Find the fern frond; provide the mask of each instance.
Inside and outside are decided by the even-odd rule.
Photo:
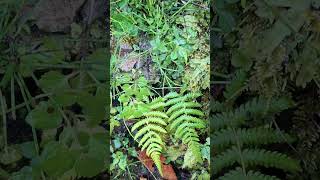
[[[150,124],[142,128],[135,134],[134,139],[136,140],[141,136],[145,134],[146,132],[150,131],[154,131],[162,133],[166,133],[166,130],[162,127],[158,125]]]
[[[180,102],[183,102],[191,99],[192,100],[202,95],[198,93],[189,93],[183,96],[178,96],[174,98],[169,99],[166,103],[166,106],[170,106],[176,104]]]
[[[273,114],[275,114],[289,108],[293,106],[292,100],[291,100],[287,98],[282,98],[275,100],[274,99],[268,100],[264,98],[260,97],[261,98],[255,98],[231,112],[224,112],[213,116],[211,121],[214,123],[211,123],[213,129],[219,129],[227,127],[236,127],[242,125],[246,122],[246,120],[253,118],[259,118],[261,119]]]
[[[174,119],[175,119],[180,116],[184,114],[187,115],[191,115],[200,116],[200,117],[204,116],[204,113],[202,111],[195,109],[181,109],[177,111],[172,114],[168,120],[169,122]]]
[[[226,86],[226,89],[223,94],[224,94],[224,97],[228,100],[234,99],[246,89],[247,83],[246,85],[247,76],[245,71],[240,70],[235,73],[235,77],[232,79],[231,83]]]
[[[293,140],[288,134],[279,132],[279,131],[268,128],[259,127],[261,128],[242,129],[238,129],[234,130],[231,128],[223,129],[214,133],[212,139],[212,145],[217,149],[223,149],[228,147],[229,146],[234,145],[238,142],[237,141],[241,142],[242,145],[253,145],[255,146],[260,145],[264,145],[273,143],[277,143],[292,142]]]
[[[165,144],[162,139],[162,135],[168,132],[164,129],[167,125],[166,120],[168,117],[165,113],[160,111],[165,105],[164,98],[156,98],[148,104],[149,110],[148,112],[143,113],[143,118],[137,121],[131,128],[131,132],[135,133],[134,138],[139,144],[138,144],[142,151],[146,149],[147,156],[151,157],[158,169],[161,175],[163,174],[161,165],[160,156],[162,151]]]
[[[189,154],[192,153],[192,156],[196,157],[197,162],[200,162],[202,160],[198,133],[197,132],[198,129],[204,129],[206,126],[206,122],[201,118],[205,114],[200,110],[196,108],[201,108],[201,104],[195,102],[194,99],[198,97],[202,94],[196,93],[189,93],[184,95],[180,95],[174,94],[174,96],[170,94],[171,99],[167,99],[166,106],[170,108],[168,108],[167,113],[169,116],[168,120],[169,124],[169,130],[174,132],[175,138],[181,139],[184,144],[188,145],[189,152],[185,155],[185,159],[188,159]]]
[[[169,93],[165,96],[164,97],[166,100],[169,99],[175,98],[179,96],[180,95],[176,92],[171,92]]]
[[[280,180],[280,179],[274,176],[271,176],[263,174],[259,172],[254,171],[250,171],[245,174],[241,168],[237,168],[234,170],[232,170],[223,176],[218,179],[219,180]]]
[[[175,119],[176,120],[172,122],[170,126],[170,130],[177,129],[176,131],[178,131],[177,127],[178,129],[181,126],[183,126],[183,127],[180,128],[182,128],[185,126],[182,125],[187,123],[184,122],[194,123],[196,127],[200,128],[204,128],[206,124],[205,123],[202,119],[195,117],[187,115],[183,115],[179,117]]]
[[[149,112],[143,113],[143,116],[150,117],[155,117],[164,118],[164,119],[168,118],[167,114],[163,112],[159,111],[151,111]]]
[[[134,124],[131,130],[131,131],[135,131],[138,128],[146,124],[152,123],[159,124],[166,126],[167,124],[163,119],[154,117],[148,117],[150,118],[146,118],[142,120],[141,120]]]
[[[170,115],[170,114],[178,109],[185,108],[198,108],[202,106],[198,103],[196,102],[180,102],[172,106],[167,110],[167,114]]]
[[[215,162],[215,166],[214,171],[215,174],[224,168],[227,167],[234,165],[235,163],[239,164],[244,163],[245,165],[252,166],[257,166],[272,167],[292,172],[299,171],[300,167],[298,162],[284,154],[279,153],[274,151],[269,151],[261,149],[245,149],[240,151],[235,147],[232,148],[213,158],[213,162]]]

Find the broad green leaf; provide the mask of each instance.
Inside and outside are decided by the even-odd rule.
[[[218,24],[221,29],[225,32],[228,33],[232,31],[236,24],[235,18],[233,16],[231,12],[230,14],[230,12],[223,9],[219,9],[218,11],[217,9],[217,12],[219,16]]]
[[[53,98],[57,104],[61,107],[70,106],[77,102],[79,94],[79,93],[72,91],[65,90],[64,92],[63,90],[58,92],[53,95]]]
[[[50,71],[41,76],[41,78],[39,81],[39,85],[43,91],[47,93],[50,92],[58,92],[69,88],[69,85],[67,80],[63,74],[57,71]]]
[[[27,115],[26,119],[27,123],[34,127],[38,129],[49,129],[56,128],[61,124],[62,120],[60,113],[57,108],[48,103],[49,102],[42,101]]]
[[[52,141],[46,145],[41,155],[41,166],[45,172],[45,173],[51,177],[58,177],[60,176],[73,167],[75,161],[74,156],[70,150],[65,146],[56,142]]]
[[[20,150],[23,156],[29,159],[31,159],[37,155],[36,148],[35,150],[35,145],[33,141],[30,141],[26,142],[19,144]]]
[[[85,177],[90,178],[95,176],[102,172],[104,169],[104,160],[98,156],[94,156],[89,154],[83,154],[76,160],[75,167],[76,173],[81,177]]]
[[[78,102],[82,107],[83,108],[82,111],[86,117],[88,121],[88,125],[91,126],[95,126],[101,123],[101,122],[105,117],[106,113],[105,112],[105,107],[107,106],[106,102],[106,96],[104,96],[104,97],[98,94],[95,96],[85,93],[83,93],[80,97],[78,101]]]

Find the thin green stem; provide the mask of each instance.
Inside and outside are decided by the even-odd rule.
[[[3,131],[4,145],[4,149],[6,154],[8,154],[8,149],[7,134],[7,125],[6,112],[5,114],[6,109],[6,105],[5,98],[2,93],[1,88],[0,91],[1,105],[2,113],[3,127]]]
[[[15,82],[14,77],[15,76],[12,76],[11,81],[11,108],[13,109],[12,113],[12,117],[15,121],[16,119],[16,112],[15,108],[16,110],[15,99],[15,88],[14,84],[15,86],[14,80]]]

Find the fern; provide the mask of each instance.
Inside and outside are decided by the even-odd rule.
[[[169,117],[165,113],[158,110],[164,108],[165,103],[163,98],[159,97],[160,98],[156,98],[148,104],[149,110],[148,112],[143,113],[143,118],[136,122],[131,128],[131,132],[135,132],[134,139],[139,143],[139,147],[141,147],[141,151],[146,150],[146,154],[151,157],[159,171],[162,176],[162,170],[160,158],[161,153],[165,144],[162,139],[162,134],[167,133],[165,129],[167,125],[166,120]]]
[[[213,134],[213,146],[218,149],[222,149],[230,146],[231,145],[236,144],[238,140],[239,141],[244,145],[263,145],[267,144],[276,143],[293,142],[293,139],[287,134],[279,132],[275,130],[268,128],[261,127],[257,128],[251,128],[247,129],[241,128],[235,130],[231,128],[221,129],[223,130],[218,131]],[[233,137],[237,137],[236,139]]]
[[[200,149],[199,136],[197,132],[198,129],[202,129],[206,127],[205,120],[201,119],[205,114],[197,108],[201,107],[201,105],[193,100],[201,95],[196,93],[191,93],[184,95],[179,94],[174,92],[175,93],[170,93],[165,96],[166,102],[165,104],[168,108],[166,112],[169,117],[168,119],[169,127],[170,132],[174,132],[175,138],[182,140],[182,143],[187,144],[188,148],[187,152],[189,152],[195,157],[195,161],[202,162],[201,150]],[[186,160],[186,155],[185,158]]]
[[[274,151],[270,151],[263,148],[266,145],[277,143],[293,142],[293,140],[289,135],[263,125],[269,121],[264,122],[264,120],[269,119],[277,113],[294,106],[291,100],[287,98],[274,99],[254,98],[233,111],[225,112],[213,115],[211,126],[213,131],[214,131],[211,138],[212,140],[213,147],[217,154],[211,159],[213,166],[213,174],[217,175],[227,168],[236,167],[236,170],[230,171],[218,179],[226,180],[235,179],[239,180],[244,179],[278,179],[274,177],[262,174],[258,170],[252,171],[251,168],[260,166],[277,168],[289,172],[295,172],[300,170],[299,163],[295,160],[282,153]],[[250,121],[259,127],[250,127],[247,122]]]
[[[280,180],[280,179],[274,176],[271,176],[262,174],[259,172],[250,171],[245,174],[244,174],[242,169],[240,168],[236,168],[236,170],[233,170],[228,173],[222,177],[221,177],[217,180]]]
[[[280,112],[293,106],[293,102],[287,98],[283,98],[276,100],[270,99],[272,100],[268,100],[264,98],[260,97],[261,98],[255,98],[247,103],[242,105],[238,108],[233,111],[229,112],[225,112],[214,115],[213,116],[211,122],[215,122],[214,123],[210,123],[212,129],[217,129],[224,128],[228,126],[234,127],[242,125],[246,122],[246,120],[259,118],[263,118],[270,114],[272,114]]]
[[[235,77],[232,80],[229,86],[227,86],[225,91],[224,92],[224,96],[227,100],[231,100],[237,98],[237,96],[243,92],[246,88],[247,86],[246,82],[247,76],[245,71],[241,71],[241,70],[235,73]]]

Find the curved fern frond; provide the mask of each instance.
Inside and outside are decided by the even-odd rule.
[[[169,114],[170,116],[170,114],[178,109],[183,108],[198,108],[202,106],[199,103],[195,102],[181,102],[179,103],[178,103],[172,106],[167,110],[167,114]]]
[[[263,174],[259,172],[254,171],[250,171],[245,174],[241,168],[237,168],[234,170],[232,170],[226,174],[222,177],[221,177],[217,180],[280,180],[280,179],[274,176],[271,176]]]
[[[243,145],[253,145],[255,146],[260,145],[264,145],[274,143],[278,143],[293,142],[293,140],[288,134],[279,132],[279,131],[268,128],[260,127],[258,128],[242,129],[238,129],[234,130],[231,128],[223,129],[214,133],[212,137],[212,145],[217,149],[223,149],[236,144],[238,140]]]
[[[234,99],[245,90],[247,85],[246,80],[247,80],[247,76],[245,71],[240,70],[235,73],[235,77],[231,80],[231,83],[226,86],[226,89],[223,94],[226,99],[229,100]]]
[[[206,122],[201,118],[205,114],[200,110],[196,108],[202,107],[199,103],[194,100],[202,94],[196,93],[189,93],[185,95],[182,95],[172,94],[167,99],[166,106],[170,108],[168,108],[167,113],[169,116],[168,120],[169,124],[169,130],[174,132],[175,138],[182,140],[182,143],[188,145],[189,152],[194,156],[197,162],[201,162],[202,158],[200,148],[199,137],[197,131],[199,129],[204,129],[206,126]]]
[[[135,133],[134,138],[139,144],[138,144],[142,151],[146,149],[147,156],[151,157],[159,171],[162,176],[162,170],[160,158],[161,153],[165,144],[162,139],[162,135],[168,132],[164,129],[167,125],[166,121],[168,117],[166,113],[159,111],[165,107],[164,98],[156,98],[148,104],[149,110],[148,112],[143,113],[143,118],[137,121],[131,128],[131,132]]]
[[[235,147],[232,148],[213,158],[213,162],[215,162],[215,166],[214,171],[215,174],[219,172],[221,170],[226,167],[229,167],[237,163],[238,164],[244,163],[244,164],[252,166],[258,166],[258,165],[266,167],[272,167],[284,170],[285,171],[294,172],[299,170],[300,168],[299,163],[295,160],[291,158],[284,154],[273,151],[269,151],[261,149],[245,149],[240,151]]]
[[[254,119],[258,118],[262,119],[267,116],[271,114],[275,114],[282,111],[287,109],[293,106],[293,101],[287,98],[282,98],[275,100],[271,99],[271,101],[261,97],[259,98],[255,98],[231,112],[224,112],[213,116],[211,121],[212,121],[211,125],[213,129],[219,129],[227,127],[236,127],[242,125],[249,119]]]

